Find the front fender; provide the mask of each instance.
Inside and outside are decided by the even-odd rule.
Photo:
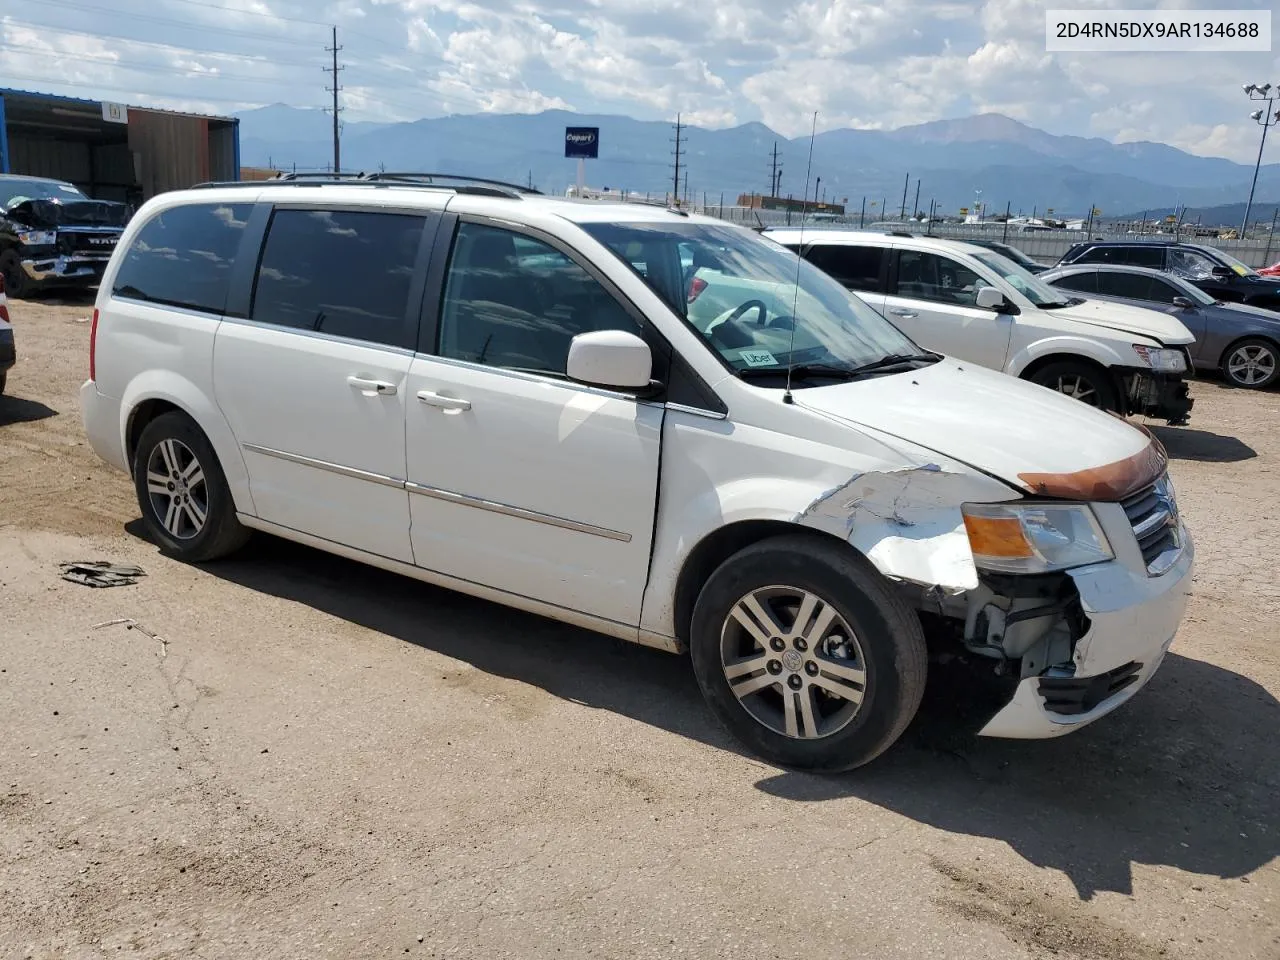
[[[213,399],[191,380],[171,370],[153,368],[141,372],[127,384],[122,394],[119,429],[122,450],[127,450],[128,431],[134,415],[141,405],[148,401],[164,401],[184,411],[203,431],[213,447],[227,481],[237,512],[256,515],[251,493],[246,465],[228,423]]]
[[[1070,334],[1060,334],[1038,340],[1011,355],[1004,372],[1014,376],[1021,376],[1030,365],[1041,358],[1060,355],[1065,359],[1075,356],[1084,357],[1108,368],[1119,366],[1135,366],[1137,359],[1129,345],[1125,343],[1126,353],[1122,353],[1106,341]],[[1146,339],[1135,335],[1134,340]]]

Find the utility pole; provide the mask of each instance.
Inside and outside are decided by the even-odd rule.
[[[905,219],[905,215],[907,196],[909,185],[910,176],[908,171],[904,184],[904,189],[901,208],[900,219]]]
[[[338,73],[345,68],[339,66],[337,56],[342,47],[337,43],[337,32],[336,25],[331,27],[332,33],[332,46],[324,49],[332,54],[332,65],[325,70],[331,73],[332,86],[325,89],[332,93],[332,126],[333,170],[335,174],[341,172],[340,161],[340,130],[339,115],[341,111],[339,104],[339,92],[341,88],[338,82]]]
[[[528,173],[528,187],[531,191],[533,188],[533,181],[532,170],[530,169]]]
[[[1011,201],[1007,201],[1006,212],[1003,228],[1002,242],[1007,242],[1008,236],[1008,225],[1011,213]]]
[[[686,138],[682,135],[683,127],[680,114],[678,114],[675,126],[674,151],[673,204],[679,207],[681,194],[681,150]]]
[[[778,160],[778,149],[776,140],[773,145],[771,157],[770,196],[776,196],[780,178],[780,168]]]
[[[861,230],[865,226],[866,198],[864,194],[862,201],[859,226]]]
[[[917,180],[917,186],[913,208],[913,219],[919,211],[919,201],[921,185],[919,177]]]

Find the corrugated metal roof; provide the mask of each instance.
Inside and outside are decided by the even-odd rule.
[[[0,96],[8,97],[13,96],[26,97],[63,103],[69,103],[100,108],[103,101],[15,88],[0,88]],[[127,108],[179,116],[192,117],[238,124],[238,118],[229,116],[191,113],[152,106],[133,104],[126,104]],[[107,99],[105,102],[120,102]]]

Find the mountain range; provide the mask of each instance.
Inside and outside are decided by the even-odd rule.
[[[1206,208],[1245,200],[1254,168],[1223,158],[1202,157],[1156,142],[1113,143],[1104,139],[1054,135],[996,113],[885,130],[839,129],[818,134],[813,143],[813,184],[808,191],[859,210],[865,196],[869,217],[900,213],[908,174],[906,206],[910,213],[920,180],[920,208],[927,211],[932,200],[948,214],[981,199],[989,213],[1053,209],[1055,216],[1081,215],[1096,205],[1108,218],[1179,206]],[[345,170],[444,171],[532,184],[546,192],[562,193],[576,178],[576,161],[562,157],[565,126],[600,127],[600,159],[587,161],[587,184],[663,196],[673,188],[674,125],[619,116],[577,114],[559,110],[533,114],[458,115],[400,123],[349,122],[342,129],[341,162]],[[732,204],[741,192],[769,192],[773,147],[777,147],[782,170],[780,195],[800,197],[804,192],[809,138],[789,139],[755,122],[726,129],[682,128],[682,194]],[[273,105],[241,113],[241,160],[247,166],[273,166],[278,169],[319,170],[332,161],[331,121],[325,112]],[[1260,172],[1257,198],[1280,197],[1280,164],[1266,164]]]

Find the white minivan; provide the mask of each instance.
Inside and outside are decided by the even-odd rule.
[[[1185,424],[1193,404],[1185,378],[1191,369],[1188,348],[1195,343],[1193,334],[1176,318],[1155,310],[1077,297],[1051,286],[996,251],[959,241],[889,232],[777,229],[764,234],[802,255],[841,282],[924,347],[1044,385],[1106,411],[1157,417],[1173,424]]]
[[[980,718],[984,735],[1049,738],[1083,727],[1129,699],[1157,670],[1184,615],[1194,558],[1157,440],[1127,422],[1033,385],[925,350],[821,271],[749,229],[647,206],[553,199],[499,183],[373,176],[223,185],[166,193],[147,202],[130,223],[105,275],[95,309],[82,415],[94,451],[132,478],[146,528],[166,553],[197,563],[227,556],[260,530],[406,575],[674,653],[686,653],[712,710],[750,749],[779,764],[836,771],[868,762],[898,739],[919,706],[932,657],[965,658],[1002,678],[1004,697]],[[691,320],[690,266],[713,264],[699,296],[749,280],[765,283],[770,297]]]

